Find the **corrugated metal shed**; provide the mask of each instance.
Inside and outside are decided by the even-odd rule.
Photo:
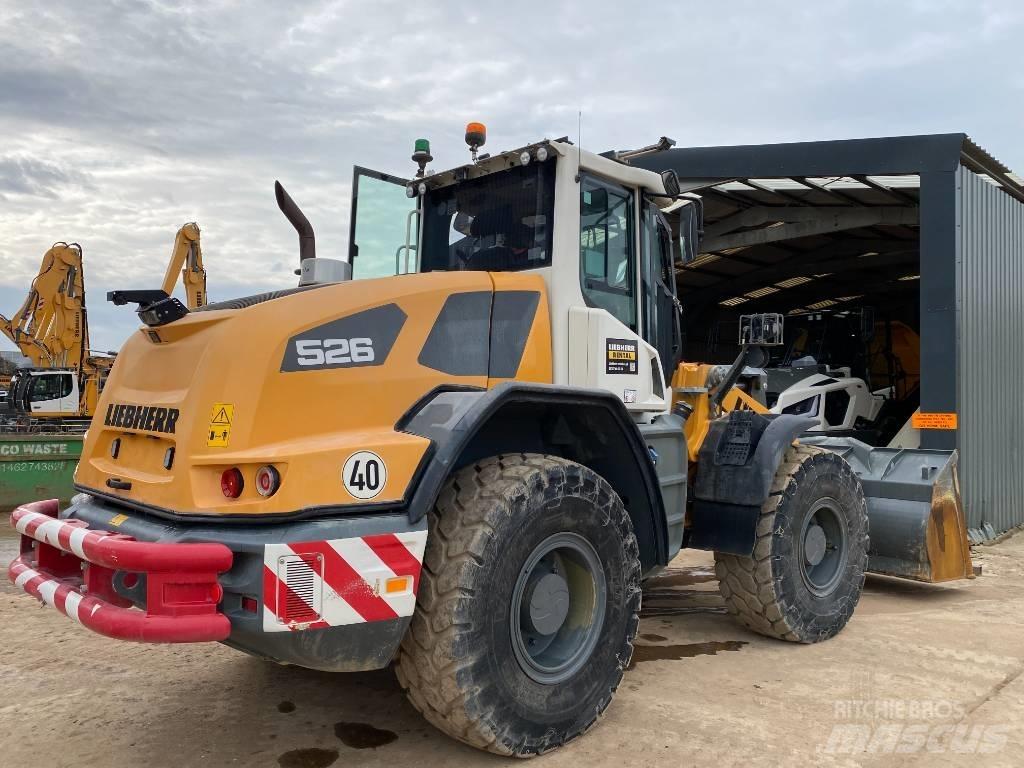
[[[1024,411],[1021,405],[1020,386],[1024,379],[1024,204],[1008,195],[983,177],[961,166],[957,174],[959,238],[958,262],[959,358],[958,365],[961,471],[964,499],[973,538],[987,538],[1024,522]]]
[[[985,539],[1024,523],[1024,414],[1018,389],[1024,380],[1024,184],[1008,168],[961,132],[939,135],[727,147],[677,148],[638,158],[634,164],[654,170],[674,169],[683,181],[704,183],[706,251],[678,272],[681,297],[692,306],[700,331],[712,340],[716,320],[743,312],[840,310],[867,297],[877,305],[900,308],[916,320],[920,337],[920,410],[929,413],[958,413],[958,430],[922,430],[922,447],[960,450],[960,479],[973,539]]]

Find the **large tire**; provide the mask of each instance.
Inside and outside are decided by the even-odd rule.
[[[428,520],[428,538],[416,610],[398,656],[397,675],[413,706],[440,730],[469,745],[503,755],[530,757],[559,746],[590,729],[609,703],[631,658],[641,599],[639,550],[629,517],[616,493],[597,473],[571,461],[544,455],[518,454],[489,458],[458,471],[448,482]],[[540,582],[562,571],[564,590],[541,590]],[[545,621],[545,635],[526,635],[522,627]],[[552,632],[550,615],[561,611],[565,622]],[[548,557],[565,559],[534,561],[538,554],[562,542]],[[554,608],[538,618],[529,618],[537,605]],[[537,637],[546,650],[533,660]],[[559,648],[570,661],[552,661]],[[597,557],[584,562],[588,552]]]
[[[859,600],[866,571],[869,547],[867,509],[861,484],[847,462],[838,455],[818,448],[798,445],[788,449],[774,479],[768,498],[761,508],[753,557],[716,553],[716,574],[728,609],[745,627],[764,635],[795,642],[814,643],[833,637],[847,624]]]

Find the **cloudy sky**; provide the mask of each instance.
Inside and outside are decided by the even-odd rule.
[[[157,286],[177,227],[189,220],[200,222],[212,300],[294,284],[296,235],[274,206],[272,182],[280,178],[314,223],[321,256],[346,253],[350,167],[356,163],[407,176],[413,139],[430,137],[438,169],[467,160],[461,134],[466,120],[483,120],[489,127],[488,149],[505,149],[542,138],[577,134],[577,113],[583,111],[583,145],[596,150],[638,146],[668,134],[682,146],[748,143],[963,131],[1019,173],[1024,169],[1024,2],[977,0],[656,2],[418,2],[381,0],[138,2],[0,0],[0,312],[11,313],[20,304],[44,251],[56,240],[78,241],[84,248],[93,347],[114,350],[135,326],[135,313],[103,302],[108,289]]]

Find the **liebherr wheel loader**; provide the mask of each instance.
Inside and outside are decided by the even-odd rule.
[[[745,322],[744,354],[730,372],[711,383],[708,366],[682,364],[674,264],[695,254],[701,204],[676,179],[581,150],[566,140],[545,141],[492,156],[477,155],[484,128],[472,124],[467,134],[474,161],[444,173],[426,173],[430,146],[417,141],[418,173],[409,181],[358,168],[349,260],[316,258],[311,225],[279,185],[278,203],[300,234],[300,287],[188,309],[161,291],[117,291],[113,301],[138,303],[142,326],[125,345],[107,385],[75,476],[80,495],[63,511],[51,500],[24,505],[11,518],[23,537],[23,553],[9,568],[15,583],[84,626],[114,638],[150,642],[218,642],[277,662],[336,672],[394,667],[413,705],[436,727],[465,743],[503,755],[533,756],[583,734],[608,706],[633,653],[643,582],[687,546],[714,550],[725,605],[749,628],[772,637],[806,643],[828,639],[845,627],[858,601],[869,560],[868,509],[861,481],[841,454],[796,443],[807,417],[758,414],[732,383],[760,346],[779,338],[781,317],[757,315]],[[903,536],[923,548],[924,530]]]

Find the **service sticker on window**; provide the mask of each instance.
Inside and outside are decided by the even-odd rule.
[[[606,342],[606,374],[625,374],[634,375],[638,373],[638,343],[634,340],[617,339],[609,338]]]

